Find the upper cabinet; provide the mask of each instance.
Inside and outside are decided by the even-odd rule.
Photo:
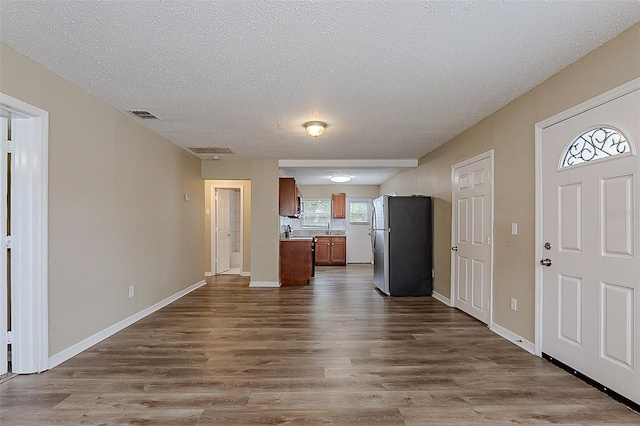
[[[337,193],[332,195],[332,219],[344,219],[346,216],[346,193]]]
[[[279,178],[279,216],[296,217],[300,217],[300,204],[302,195],[296,185],[294,178]]]

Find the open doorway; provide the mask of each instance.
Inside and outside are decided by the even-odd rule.
[[[248,276],[249,260],[244,248],[248,246],[247,242],[248,224],[247,205],[246,201],[249,181],[207,181],[207,195],[208,231],[209,267],[207,275],[234,274]]]

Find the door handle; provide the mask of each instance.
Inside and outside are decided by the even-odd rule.
[[[540,264],[544,266],[550,267],[552,264],[552,263],[551,259],[547,258],[540,260]]]
[[[458,251],[458,247],[456,246],[455,246],[451,248],[453,250],[451,251],[456,251],[457,252]]]

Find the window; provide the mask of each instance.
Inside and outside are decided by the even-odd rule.
[[[369,201],[362,200],[360,201],[349,201],[349,211],[348,216],[350,224],[369,224]]]
[[[614,156],[631,153],[629,142],[621,132],[616,129],[608,127],[597,127],[583,133],[574,139],[565,150],[562,160],[560,168],[564,168],[595,160],[598,160]]]
[[[331,199],[302,199],[302,227],[326,228],[331,220]]]

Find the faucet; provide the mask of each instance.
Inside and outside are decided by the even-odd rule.
[[[331,221],[329,221],[327,227],[327,235],[330,235],[331,233]]]

